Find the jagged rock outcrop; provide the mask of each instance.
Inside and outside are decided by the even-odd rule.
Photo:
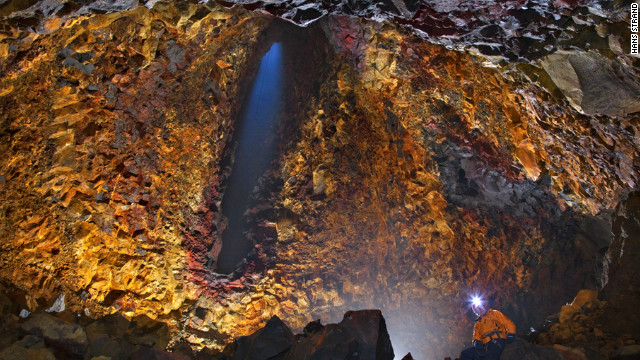
[[[13,314],[19,305],[4,295],[4,291],[0,296],[0,301],[8,306],[2,313],[2,328],[3,338],[0,344],[0,359],[40,359],[44,360],[65,359],[159,359],[189,359],[197,356],[188,349],[171,353],[165,350],[169,340],[169,332],[166,323],[151,320],[144,315],[128,320],[123,315],[109,315],[96,319],[66,311],[55,313],[38,312],[26,315],[22,319]]]
[[[234,351],[230,359],[239,360],[255,360],[279,358],[284,358],[286,353],[293,347],[297,340],[292,331],[275,315],[267,322],[263,328],[250,335],[236,339],[232,347]]]
[[[64,349],[68,352],[68,356],[76,358],[82,358],[88,347],[89,343],[86,334],[82,328],[74,324],[69,324],[52,316],[45,313],[37,313],[30,316],[29,320],[22,325],[21,329],[26,332],[33,335],[37,335],[43,338],[45,342],[55,347]]]
[[[640,95],[640,87],[622,74],[616,73],[624,70],[615,62],[594,51],[558,51],[544,58],[542,66],[573,107],[582,112],[589,114],[601,114],[614,116],[619,114],[636,113],[640,110],[638,99]]]
[[[629,39],[619,35],[627,29],[626,18],[629,1],[604,1],[590,0],[568,1],[520,1],[516,0],[471,2],[455,1],[443,2],[435,0],[419,1],[412,0],[352,1],[288,1],[219,0],[206,2],[210,6],[216,4],[228,7],[242,7],[248,10],[261,10],[301,26],[307,26],[326,17],[339,15],[399,23],[433,42],[452,47],[463,47],[485,55],[512,61],[516,60],[537,59],[561,49],[573,47],[621,52],[623,47],[628,48]],[[109,12],[132,10],[139,6],[155,7],[159,0],[137,1],[122,0],[114,1],[79,1],[68,0],[61,2],[33,1],[7,1],[0,8],[0,16],[4,16],[6,23],[14,27],[33,28],[40,33],[52,31],[62,21],[76,17]]]
[[[164,350],[169,339],[166,325],[143,316],[128,320],[120,315],[108,315],[96,320],[64,312],[51,314],[40,312],[28,315],[25,319],[13,319],[3,323],[3,330],[7,331],[0,346],[0,359],[111,359],[168,359],[172,360],[205,359],[265,360],[270,359],[369,359],[390,360],[395,357],[383,316],[379,310],[348,311],[340,323],[323,325],[318,321],[312,331],[305,331],[305,334],[296,335],[275,315],[264,326],[252,334],[235,339],[222,353],[212,354],[206,352],[194,353],[188,348],[174,349],[173,353]],[[0,298],[5,304],[17,305],[1,294]],[[10,318],[10,314],[3,313],[3,319]]]
[[[68,311],[94,317],[117,313],[130,317],[147,316],[166,324],[166,337],[156,349],[187,347],[217,351],[238,336],[251,334],[275,314],[298,332],[314,318],[339,319],[349,308],[382,308],[396,352],[435,359],[454,353],[466,344],[473,321],[466,307],[469,293],[480,292],[517,322],[520,333],[540,324],[581,289],[603,286],[608,302],[623,315],[633,309],[612,299],[633,297],[636,291],[623,286],[635,265],[633,256],[622,250],[636,216],[627,194],[638,187],[638,59],[626,53],[627,40],[619,30],[628,26],[625,4],[542,2],[471,3],[351,2],[190,3],[178,2],[10,2],[3,3],[0,42],[0,171],[0,278],[21,307],[10,312],[48,310],[63,294]],[[252,191],[246,213],[246,237],[256,245],[231,275],[216,272],[226,220],[220,209],[233,157],[235,123],[260,59],[274,41],[283,43],[286,86],[277,157]],[[104,330],[87,331],[89,348],[114,342]],[[630,343],[616,344],[616,349],[639,342],[633,319],[629,321]],[[276,15],[306,26],[301,28],[277,19]]]
[[[378,310],[361,310],[359,311],[348,311],[340,323],[334,324],[321,325],[319,321],[311,323],[306,327],[303,335],[294,336],[290,329],[276,316],[269,320],[263,328],[248,336],[236,339],[233,345],[229,347],[227,357],[234,360],[301,359],[366,359],[389,360],[394,359],[394,353],[382,313]]]

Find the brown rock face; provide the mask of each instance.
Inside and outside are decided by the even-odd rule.
[[[178,9],[168,4],[155,10],[142,9],[69,21],[52,35],[28,35],[18,31],[4,39],[14,49],[3,57],[2,131],[4,151],[16,155],[2,161],[3,223],[3,277],[28,293],[28,309],[34,310],[64,291],[74,311],[102,314],[118,310],[131,315],[144,313],[162,317],[183,306],[186,299],[195,299],[203,285],[198,274],[206,267],[210,248],[216,244],[216,200],[221,171],[217,171],[237,107],[232,98],[242,95],[239,67],[244,70],[257,35],[269,20],[250,16],[240,17],[233,11],[197,13],[197,8]]]
[[[640,206],[640,198],[638,192],[632,192],[626,201],[620,203],[613,218],[613,229],[614,239],[606,255],[605,266],[606,285],[603,290],[605,298],[613,309],[611,316],[607,320],[607,327],[609,331],[615,331],[620,333],[635,334],[640,330],[640,316],[636,310],[640,304],[640,300],[637,296],[640,284],[636,268],[633,264],[638,264],[638,256],[640,243],[638,221]]]
[[[467,298],[478,292],[515,321],[520,334],[541,323],[582,289],[606,286],[604,296],[632,298],[638,289],[624,287],[637,265],[631,248],[636,214],[633,195],[621,203],[638,180],[637,61],[612,47],[554,52],[539,61],[512,63],[430,43],[411,27],[330,14],[301,29],[249,8],[157,2],[151,9],[130,5],[127,11],[44,16],[36,33],[8,17],[0,35],[0,185],[0,278],[21,305],[31,311],[48,308],[63,293],[69,310],[92,317],[114,313],[150,317],[168,324],[167,347],[220,350],[235,337],[252,333],[275,314],[299,332],[313,318],[336,323],[348,309],[382,308],[396,355],[410,352],[417,358],[440,358],[457,352],[470,341],[472,321]],[[277,155],[252,191],[244,213],[245,235],[255,246],[232,274],[216,273],[227,219],[220,212],[233,161],[237,122],[262,56],[276,40],[282,44],[284,84],[282,120],[276,131]],[[601,32],[615,46],[617,17]],[[616,304],[619,317],[632,311],[631,302]],[[425,18],[427,10],[408,6],[407,10]],[[630,317],[629,333],[638,334],[637,323]],[[603,282],[603,265],[609,277]]]

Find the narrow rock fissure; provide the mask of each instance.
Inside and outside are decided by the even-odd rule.
[[[278,260],[274,250],[278,235],[275,225],[280,217],[278,201],[280,191],[289,175],[281,173],[281,157],[300,135],[300,127],[319,89],[319,84],[325,81],[335,54],[332,50],[322,26],[316,23],[306,27],[301,27],[282,21],[274,21],[263,33],[253,51],[254,61],[247,66],[244,89],[240,93],[234,131],[225,151],[225,157],[220,165],[225,177],[218,190],[222,197],[219,207],[221,215],[213,229],[216,233],[213,245],[210,249],[211,262],[207,266],[219,277],[241,278],[243,274],[259,272],[274,265]]]
[[[216,271],[227,274],[233,272],[236,267],[254,246],[254,241],[246,236],[248,225],[246,213],[248,208],[248,202],[258,183],[259,179],[265,172],[276,155],[277,141],[276,134],[281,117],[283,90],[282,48],[281,42],[274,42],[262,59],[254,82],[240,114],[239,122],[234,142],[235,148],[232,157],[233,165],[222,201],[222,212],[227,220],[222,233],[222,248],[217,261]]]

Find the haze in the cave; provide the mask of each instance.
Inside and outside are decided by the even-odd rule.
[[[274,156],[274,138],[280,113],[280,106],[282,98],[282,48],[280,43],[274,43],[264,56],[261,61],[257,75],[242,112],[236,135],[237,146],[227,188],[222,203],[222,211],[229,221],[222,235],[223,243],[221,251],[218,257],[217,270],[222,273],[231,273],[239,262],[250,252],[254,244],[252,240],[247,238],[243,233],[246,229],[244,214],[247,209],[247,203],[251,193],[261,175],[265,172]]]

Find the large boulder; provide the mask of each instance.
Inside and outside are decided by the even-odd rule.
[[[350,311],[345,314],[343,320],[338,324],[329,324],[319,331],[303,339],[292,350],[285,359],[334,359],[338,360],[349,359],[371,359],[382,360],[394,358],[394,353],[383,316],[379,310],[364,310],[362,311]]]
[[[157,348],[160,349],[165,349],[169,343],[170,337],[169,330],[167,324],[165,323],[154,320],[145,315],[141,315],[132,319],[132,320],[123,337],[131,344]],[[117,328],[122,329],[120,326],[124,326],[124,324],[120,324]]]
[[[56,360],[56,358],[50,349],[44,348],[37,349],[33,349],[25,348],[19,345],[15,344],[0,352],[0,360],[22,360],[26,359],[31,360]]]
[[[286,357],[287,360],[301,359],[325,359],[332,360],[359,359],[362,347],[355,337],[353,333],[348,332],[344,327],[334,324],[329,324],[323,328],[323,330],[310,337],[303,339]]]
[[[640,111],[640,104],[637,99],[640,94],[640,89],[630,72],[625,76],[621,74],[627,73],[622,64],[614,60],[608,59],[594,51],[558,51],[544,58],[541,64],[555,84],[562,92],[573,107],[578,110],[591,115],[601,114],[613,116],[632,113]]]
[[[296,343],[296,339],[291,330],[277,316],[273,316],[262,329],[249,336],[245,336],[241,337],[236,340],[236,351],[232,359],[235,360],[262,360],[273,359],[285,353]]]
[[[76,324],[68,323],[53,316],[46,313],[35,313],[20,327],[27,333],[42,337],[47,345],[56,349],[61,352],[66,354],[70,358],[83,358],[88,348],[89,344],[86,333],[82,327]]]
[[[321,325],[318,319],[305,327],[304,334],[294,336],[290,329],[276,316],[272,317],[263,328],[251,335],[238,338],[232,347],[227,349],[228,359],[239,360],[300,360],[305,359],[332,360],[361,359],[390,360],[394,358],[394,353],[384,319],[380,310],[363,310],[346,312],[343,319],[339,324]]]
[[[366,359],[393,359],[394,355],[389,335],[387,331],[385,320],[380,310],[363,310],[361,311],[350,311],[345,314],[343,320],[339,325],[343,327],[354,335],[357,340],[361,345],[361,358]]]

